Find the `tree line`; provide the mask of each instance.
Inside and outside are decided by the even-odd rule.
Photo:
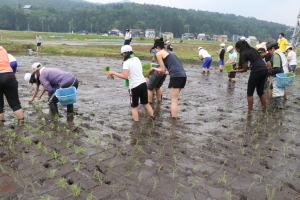
[[[278,33],[286,31],[289,27],[282,24],[260,20],[252,17],[247,17],[237,16],[233,14],[224,14],[213,12],[173,8],[155,5],[131,3],[120,3],[100,5],[88,3],[74,2],[74,5],[70,3],[70,8],[65,6],[61,7],[57,7],[56,2],[64,2],[59,0],[43,0],[42,3],[47,6],[43,7],[39,4],[32,4],[34,10],[27,12],[22,9],[23,5],[18,4],[12,7],[7,5],[0,6],[0,29],[24,31],[25,30],[45,32],[68,32],[72,31],[77,32],[84,30],[101,33],[106,33],[113,28],[123,31],[128,28],[132,28],[145,30],[149,28],[164,32],[173,32],[175,37],[180,38],[183,33],[192,33],[196,36],[200,33],[205,33],[211,35],[226,35],[230,37],[234,34],[248,36],[256,36],[260,41],[274,39],[278,38]],[[30,0],[35,2],[37,0]]]

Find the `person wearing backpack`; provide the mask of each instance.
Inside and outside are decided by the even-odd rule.
[[[276,84],[276,78],[277,80],[276,74],[281,73],[285,73],[289,71],[288,68],[288,63],[284,53],[279,50],[278,51],[279,47],[278,43],[274,42],[269,42],[271,43],[267,43],[267,49],[270,54],[272,54],[272,60],[271,58],[272,68],[268,71],[268,75],[269,75],[273,76],[272,85],[272,99],[273,97],[275,107],[279,109],[283,109],[282,101],[282,97],[287,100],[287,96],[285,92],[285,88],[283,87],[278,87]]]

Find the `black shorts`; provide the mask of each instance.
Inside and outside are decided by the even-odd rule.
[[[13,72],[8,72],[6,73],[0,73],[0,113],[1,115],[4,111],[4,96],[5,96],[9,105],[13,111],[16,111],[22,108],[19,100],[18,89],[18,82]]]
[[[187,77],[172,77],[174,78],[170,78],[170,80],[168,88],[184,88],[185,86]]]
[[[166,78],[166,74],[160,73],[156,71],[154,71],[150,74],[149,79],[149,83],[147,84],[147,88],[148,90],[152,90],[156,88],[157,89],[161,87]]]
[[[37,43],[37,46],[41,46],[41,43]]]
[[[131,107],[135,108],[136,107],[139,105],[139,101],[140,99],[140,103],[144,105],[147,104],[148,104],[148,94],[146,81],[138,86],[132,89],[129,89],[130,99]]]

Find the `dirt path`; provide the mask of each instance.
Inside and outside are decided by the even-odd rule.
[[[174,199],[221,200],[225,199],[256,200],[272,199],[277,200],[300,198],[300,164],[299,113],[300,109],[299,98],[300,81],[295,79],[295,85],[289,88],[289,100],[285,102],[287,109],[274,112],[271,105],[266,113],[261,112],[259,102],[255,95],[254,113],[247,117],[245,96],[248,73],[236,75],[238,79],[235,84],[229,82],[225,73],[220,74],[214,67],[210,75],[201,75],[199,67],[194,65],[185,66],[188,77],[187,85],[180,95],[180,120],[172,121],[169,117],[169,97],[165,93],[163,103],[154,105],[157,120],[153,121],[145,116],[142,107],[140,112],[143,117],[140,124],[134,124],[131,120],[128,92],[121,79],[107,80],[103,67],[109,64],[113,70],[121,71],[121,60],[102,58],[43,56],[16,56],[19,63],[19,86],[20,96],[26,115],[26,123],[22,126],[17,126],[10,109],[6,112],[7,122],[0,128],[1,138],[1,151],[0,198],[9,199],[39,199],[43,197],[51,199],[151,199],[159,200]],[[56,67],[72,73],[79,79],[78,101],[75,105],[76,116],[72,118],[66,116],[66,108],[61,106],[59,109],[62,116],[57,121],[50,118],[45,96],[41,101],[36,101],[32,104],[27,103],[34,88],[23,80],[24,74],[29,70],[32,63],[39,61],[47,67]],[[8,190],[1,189],[8,182],[12,185]],[[163,87],[167,93],[168,77]]]

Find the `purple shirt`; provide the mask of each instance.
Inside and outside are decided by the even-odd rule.
[[[55,90],[60,88],[61,87],[65,84],[71,81],[76,77],[70,73],[66,72],[56,68],[44,68],[40,76],[40,80],[43,85],[43,86],[48,92],[49,96],[52,95]]]

